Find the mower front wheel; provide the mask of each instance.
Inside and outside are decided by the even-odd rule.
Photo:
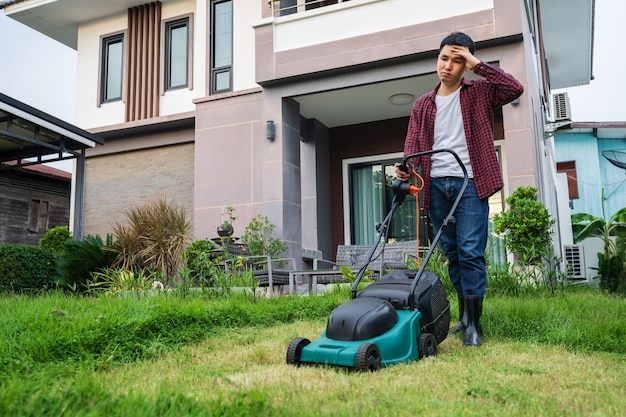
[[[292,340],[289,345],[286,354],[286,360],[287,364],[293,365],[297,366],[300,365],[300,361],[302,350],[304,347],[311,343],[309,339],[299,337]]]
[[[377,371],[380,368],[382,360],[381,356],[380,351],[377,345],[372,343],[362,343],[357,350],[355,357],[355,369],[358,371],[364,372],[368,371],[373,372]]]
[[[427,357],[433,357],[437,355],[437,343],[434,335],[430,333],[422,333],[418,339],[418,353],[420,359]]]

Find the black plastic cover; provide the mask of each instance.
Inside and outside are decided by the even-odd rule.
[[[330,339],[346,341],[351,341],[366,340],[385,333],[393,327],[398,321],[398,315],[394,306],[385,300],[377,298],[354,298],[340,305],[331,313],[327,322],[326,335]]]
[[[422,315],[420,322],[421,331],[434,334],[438,344],[446,338],[450,322],[450,306],[445,289],[436,274],[431,271],[424,271],[415,289],[415,305]],[[408,309],[410,305],[409,300],[410,288],[417,271],[413,270],[398,270],[384,276],[358,293],[356,300],[362,297],[382,299],[389,302],[398,310]]]

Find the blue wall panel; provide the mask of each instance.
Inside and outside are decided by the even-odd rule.
[[[557,135],[555,139],[555,146],[557,162],[575,161],[578,181],[579,198],[572,201],[573,208],[571,213],[585,212],[602,217],[602,191],[604,187],[605,197],[605,209],[608,217],[619,209],[626,206],[626,170],[620,169],[611,164],[607,159],[602,156],[601,151],[619,149],[626,150],[626,139],[597,139],[592,132],[585,133],[574,132]]]

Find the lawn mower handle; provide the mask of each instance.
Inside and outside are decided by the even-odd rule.
[[[416,153],[404,156],[403,161],[403,165],[408,166],[413,169],[410,159],[427,155],[444,152],[451,153],[463,171],[464,177],[464,181],[450,211],[444,220],[434,239],[431,243],[430,247],[411,285],[409,297],[410,303],[409,307],[412,312],[415,308],[415,303],[414,296],[416,287],[443,231],[450,221],[454,221],[453,215],[460,201],[469,181],[467,170],[458,156],[453,150],[446,148],[440,148]],[[360,269],[357,274],[351,290],[352,294],[352,298],[356,298],[358,286],[367,268],[371,262],[374,254],[384,235],[383,246],[387,239],[387,235],[392,216],[404,200],[407,194],[412,193],[416,193],[417,189],[409,184],[408,181],[401,181],[397,178],[392,184],[392,188],[394,193],[393,204],[388,214],[379,227],[379,233],[376,242],[372,247],[368,256],[368,260]]]
[[[463,183],[455,200],[449,212],[431,243],[428,251],[418,270],[410,288],[409,301],[409,308],[412,312],[415,308],[415,290],[429,260],[432,255],[441,236],[445,228],[450,222],[454,222],[455,220],[453,215],[464,193],[469,181],[467,169],[457,154],[453,150],[446,148],[440,148],[408,155],[404,155],[403,164],[410,164],[409,159],[442,152],[450,153],[455,159],[461,168],[463,173]]]

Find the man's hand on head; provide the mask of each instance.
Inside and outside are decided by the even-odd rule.
[[[452,45],[451,48],[451,53],[455,56],[463,58],[465,61],[465,69],[470,71],[473,70],[476,65],[482,61],[476,58],[473,54],[471,54],[468,48],[463,46]]]

